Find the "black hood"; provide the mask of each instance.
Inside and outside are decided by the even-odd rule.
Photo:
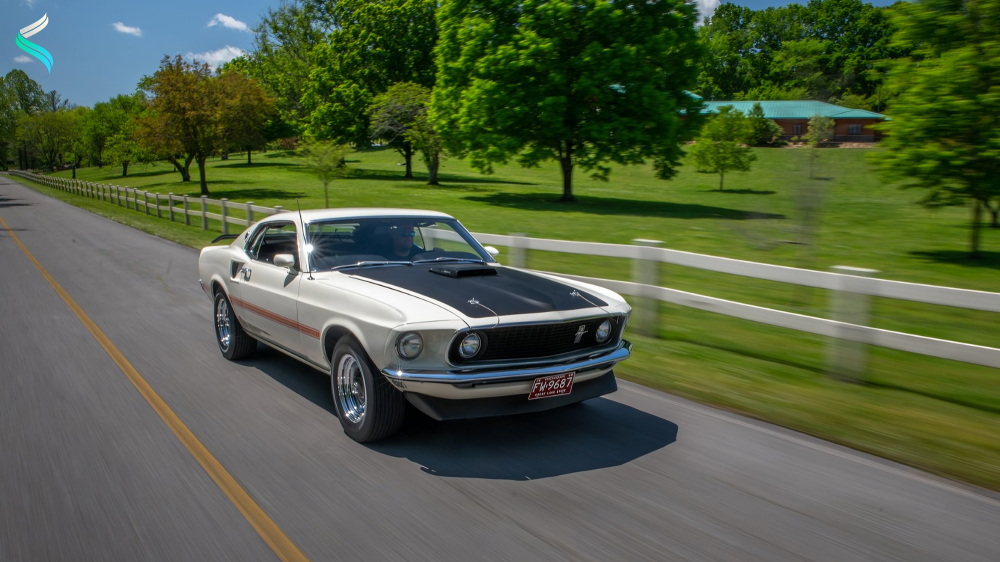
[[[495,275],[473,275],[454,277],[433,272],[431,268],[441,268],[442,264],[360,269],[344,273],[373,280],[417,293],[450,306],[471,318],[481,318],[496,315],[500,316],[574,310],[595,307],[604,307],[608,304],[594,295],[546,278],[521,271],[497,266]],[[453,268],[458,266],[446,264]]]

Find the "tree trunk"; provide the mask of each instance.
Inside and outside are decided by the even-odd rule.
[[[572,150],[572,141],[565,141],[565,147],[561,146],[560,162],[563,179],[563,195],[560,202],[574,202],[575,200],[572,191],[572,175],[573,171]]]
[[[405,160],[405,178],[409,179],[413,179],[412,167],[412,163],[413,149],[411,143],[408,142],[403,144],[403,153]]]
[[[129,163],[128,161],[124,161],[123,163],[122,161],[122,178],[127,177]]]
[[[76,172],[77,166],[75,163],[72,168],[72,179],[76,179]]]
[[[971,248],[971,252],[970,257],[977,260],[980,256],[979,250],[980,240],[980,232],[981,210],[982,202],[978,199],[974,201],[970,240]]]
[[[247,162],[248,166],[253,164],[252,163],[252,147],[248,146],[247,149]]]
[[[207,158],[204,156],[199,156],[196,158],[199,170],[200,182],[201,196],[208,196],[209,194],[206,177],[206,162]]]
[[[723,191],[724,179],[724,170],[720,170],[720,178],[719,191]]]
[[[428,185],[439,185],[438,177],[439,161],[439,152],[434,152],[427,163],[429,178]]]
[[[998,215],[1000,215],[1000,198],[998,198],[997,204],[997,208],[995,209],[987,203],[987,208],[991,214],[992,218],[991,225],[992,228],[1000,228],[1000,223],[998,223]]]

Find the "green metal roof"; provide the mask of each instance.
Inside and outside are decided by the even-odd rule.
[[[766,118],[773,119],[808,119],[817,115],[839,119],[847,118],[858,119],[886,119],[886,115],[859,109],[852,109],[818,101],[704,101],[703,113],[717,113],[719,107],[728,105],[745,114],[749,114],[755,103],[760,103]]]

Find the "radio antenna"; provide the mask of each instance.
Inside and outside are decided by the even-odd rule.
[[[308,232],[307,226],[302,217],[301,208],[298,197],[296,201],[299,216],[303,231],[303,239],[306,245],[306,259],[308,267],[307,272],[309,280],[313,280],[311,266],[309,247]]]

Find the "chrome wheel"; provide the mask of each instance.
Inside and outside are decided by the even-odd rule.
[[[341,357],[337,366],[336,377],[336,393],[341,412],[350,423],[356,424],[361,423],[365,416],[367,395],[365,382],[361,365],[354,355],[347,353]]]
[[[227,300],[221,297],[217,300],[215,320],[218,341],[221,351],[224,353],[228,352],[231,341],[230,310]]]

